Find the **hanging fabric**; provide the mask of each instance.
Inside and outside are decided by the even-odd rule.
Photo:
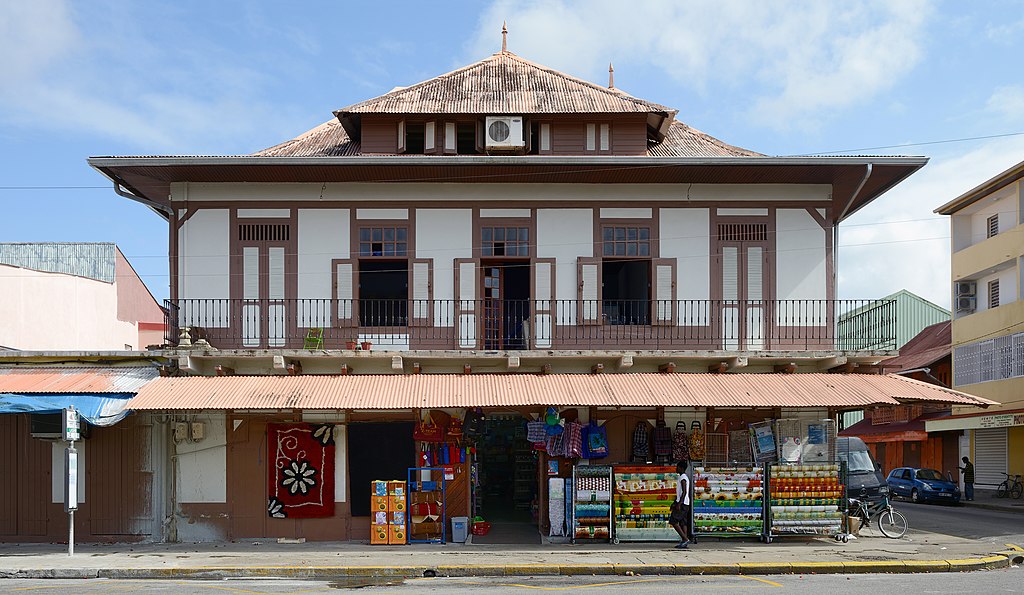
[[[632,462],[647,462],[650,458],[650,451],[649,424],[645,419],[637,422],[633,435],[632,446]]]
[[[677,462],[689,460],[689,439],[687,433],[687,427],[685,421],[679,420],[676,425],[675,432],[673,437],[672,458]]]
[[[703,460],[705,456],[705,437],[700,422],[696,420],[691,422],[691,429],[689,439],[689,451],[690,459],[696,461]]]
[[[577,459],[581,458],[583,453],[582,438],[582,425],[576,421],[567,422],[565,429],[565,457],[573,459]]]

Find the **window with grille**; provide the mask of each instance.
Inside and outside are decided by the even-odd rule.
[[[481,229],[482,256],[530,256],[529,241],[529,227],[485,227]]]
[[[602,231],[603,247],[603,256],[616,256],[623,257],[634,256],[647,257],[651,256],[650,227],[605,226]]]
[[[998,214],[990,216],[987,220],[987,238],[991,238],[999,233]]]
[[[408,231],[406,227],[360,227],[359,232],[359,256],[364,257],[380,256],[385,257],[407,257],[408,237]]]
[[[718,225],[718,232],[719,240],[725,242],[744,242],[767,241],[767,225],[763,223],[724,223]]]
[[[287,224],[238,224],[238,239],[241,241],[277,241],[286,242],[290,240],[290,226]]]
[[[995,308],[1000,305],[999,286],[999,280],[997,279],[988,282],[988,308]]]

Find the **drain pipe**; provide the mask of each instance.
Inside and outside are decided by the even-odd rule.
[[[165,218],[170,218],[173,213],[172,209],[168,206],[156,204],[152,203],[141,197],[122,189],[122,187],[118,182],[114,181],[113,184],[115,194],[133,201],[141,203],[148,207],[159,215]]]

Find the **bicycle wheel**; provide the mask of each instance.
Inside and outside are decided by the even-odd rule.
[[[995,496],[998,498],[1004,498],[1007,496],[1008,488],[1008,481],[1004,481],[997,486]]]
[[[1024,484],[1017,482],[1012,487],[1010,490],[1010,496],[1016,499],[1020,499],[1022,497],[1022,493],[1024,493]]]
[[[881,532],[887,537],[897,539],[902,537],[908,531],[908,524],[906,518],[899,512],[891,508],[882,512],[878,518],[878,525]]]

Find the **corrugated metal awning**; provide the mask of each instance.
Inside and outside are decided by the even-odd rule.
[[[9,414],[13,413],[54,414],[72,406],[79,411],[80,415],[91,424],[97,426],[111,426],[122,420],[129,412],[126,407],[128,401],[133,395],[129,393],[119,394],[112,393],[90,394],[65,393],[61,394],[20,394],[0,393],[0,414]]]
[[[854,409],[907,402],[935,402],[986,407],[994,402],[896,375],[838,374],[575,374],[534,375],[518,374],[424,375],[269,376],[188,377],[158,378],[141,389],[128,405],[133,410],[320,409],[365,409],[374,410],[427,408],[566,406],[630,407],[828,407]]]
[[[136,393],[140,388],[159,375],[158,369],[152,366],[142,367],[52,367],[10,368],[0,369],[0,393],[48,393]]]

